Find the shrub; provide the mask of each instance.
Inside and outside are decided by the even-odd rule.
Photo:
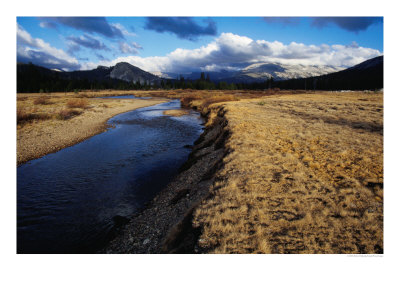
[[[67,102],[67,106],[70,108],[86,108],[88,105],[88,101],[85,99],[72,99]]]
[[[51,104],[51,103],[47,97],[44,97],[42,96],[37,98],[32,102],[36,105],[44,105]]]
[[[209,101],[214,103],[219,102],[233,101],[237,101],[238,100],[236,96],[229,94],[218,94],[210,97]]]
[[[63,120],[67,120],[73,117],[81,114],[81,112],[76,110],[68,109],[63,109],[59,111],[57,115],[57,118]]]
[[[30,110],[29,112],[24,109],[20,108],[18,108],[17,111],[17,124],[21,124],[34,121],[35,120],[46,120],[51,118],[51,116],[45,113],[32,113]]]
[[[83,98],[92,98],[92,96],[86,93],[80,93],[79,96]]]

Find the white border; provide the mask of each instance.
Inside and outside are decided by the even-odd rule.
[[[397,252],[399,245],[397,238],[398,218],[397,174],[399,166],[397,142],[398,130],[399,97],[395,89],[398,84],[398,44],[397,40],[399,24],[396,5],[373,1],[256,1],[252,0],[219,2],[210,0],[190,1],[133,1],[99,1],[87,3],[82,1],[70,0],[65,2],[57,1],[27,1],[7,2],[7,8],[3,7],[1,22],[2,37],[1,56],[2,60],[1,81],[6,93],[2,95],[3,110],[2,127],[5,133],[2,145],[1,166],[2,189],[1,206],[1,294],[4,299],[116,299],[120,297],[138,299],[168,298],[183,299],[248,299],[271,298],[286,299],[294,297],[299,299],[390,299],[389,294],[396,295],[393,270],[397,271],[398,263]],[[16,16],[37,16],[41,15],[86,16],[155,16],[159,15],[172,16],[180,15],[197,16],[333,16],[337,15],[360,16],[384,16],[385,42],[384,46],[385,62],[385,183],[385,253],[383,257],[355,257],[332,255],[117,255],[15,255],[15,178],[15,100]]]

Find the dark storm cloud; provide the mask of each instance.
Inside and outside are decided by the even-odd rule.
[[[69,41],[72,42],[69,48],[69,52],[74,52],[80,50],[80,47],[91,48],[89,49],[100,50],[105,50],[109,51],[110,49],[103,43],[97,39],[94,38],[86,34],[83,34],[85,35],[78,37],[72,36],[65,38]]]
[[[208,35],[214,36],[217,34],[217,30],[215,22],[210,19],[206,21],[207,25],[206,26],[202,26],[194,22],[193,18],[189,17],[148,17],[146,22],[145,29],[153,30],[160,33],[165,32],[169,32],[174,34],[181,39],[185,39],[193,41],[197,40],[199,36]]]
[[[65,26],[71,27],[89,33],[97,33],[109,38],[123,38],[123,34],[120,29],[113,25],[108,23],[105,17],[47,17],[41,18],[43,21],[43,25],[49,27],[50,25],[53,29],[56,25],[54,24],[61,24]]]
[[[383,22],[383,17],[314,17],[313,20],[312,25],[318,27],[324,27],[330,24],[334,24],[348,31],[357,32],[365,30],[373,24]]]

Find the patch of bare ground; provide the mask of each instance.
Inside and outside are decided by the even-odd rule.
[[[166,98],[155,98],[150,100],[130,99],[103,99],[98,97],[121,95],[130,95],[136,93],[133,91],[104,91],[100,92],[61,93],[41,94],[17,94],[17,165],[72,145],[82,141],[90,137],[103,131],[107,128],[106,121],[110,118],[118,114],[142,107],[153,105],[166,101]]]

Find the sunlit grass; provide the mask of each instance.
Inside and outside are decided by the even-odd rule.
[[[193,224],[202,230],[198,245],[214,253],[379,253],[383,250],[383,93],[351,92],[347,93],[325,92],[306,93],[302,91],[226,91],[162,90],[156,91],[105,91],[97,93],[87,92],[76,94],[59,93],[48,95],[51,104],[34,104],[34,99],[44,95],[34,94],[18,95],[17,123],[27,130],[41,126],[53,126],[53,122],[70,122],[75,119],[84,118],[93,111],[108,109],[120,105],[118,101],[110,102],[95,97],[132,94],[143,97],[166,97],[170,99],[181,99],[184,106],[194,107],[208,117],[208,127],[217,121],[223,123],[230,136],[223,146],[228,150],[211,190],[210,197],[203,201],[194,212]],[[69,121],[46,119],[45,115],[57,116],[61,110],[67,109],[67,101],[72,98],[88,100],[88,108],[76,108],[82,115]]]
[[[382,94],[358,93],[327,93],[280,94],[255,99],[223,103],[224,117],[228,124],[226,128],[231,134],[225,146],[230,151],[223,161],[223,168],[217,173],[211,198],[203,202],[194,212],[194,226],[201,228],[200,246],[214,253],[379,253],[383,251],[383,135]],[[221,109],[218,103],[210,106],[209,116],[216,118]]]

